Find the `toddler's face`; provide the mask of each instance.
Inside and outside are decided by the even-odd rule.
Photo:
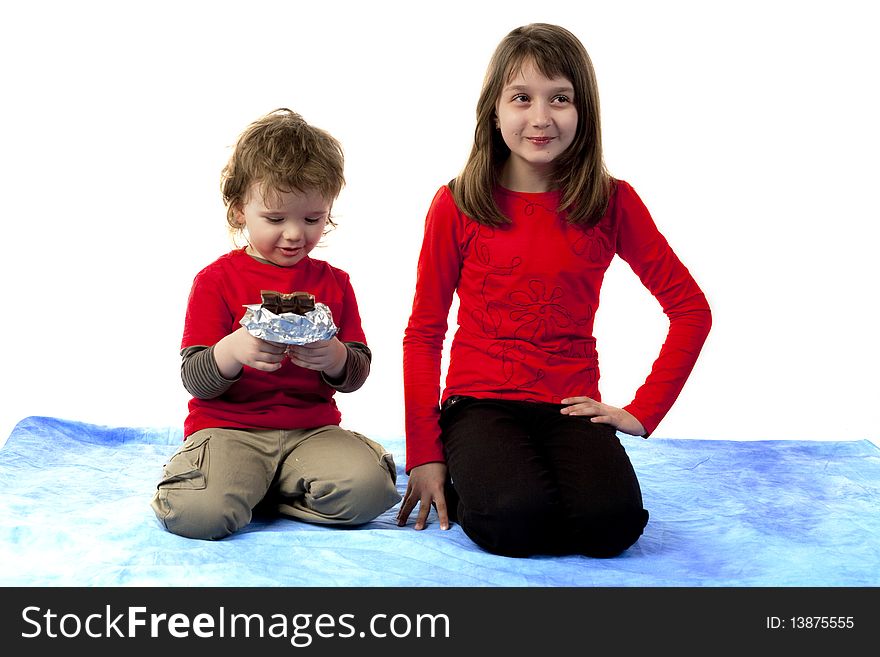
[[[316,246],[322,237],[333,202],[323,198],[319,192],[272,192],[264,199],[258,182],[251,186],[246,203],[234,213],[236,220],[246,231],[249,243],[248,252],[279,266],[291,266],[296,264]]]
[[[502,136],[511,153],[506,165],[513,168],[517,178],[534,176],[535,172],[544,172],[552,167],[554,160],[569,147],[575,137],[578,121],[578,114],[574,102],[574,87],[567,78],[548,78],[537,69],[533,62],[526,61],[520,71],[504,86],[496,105],[498,124]]]

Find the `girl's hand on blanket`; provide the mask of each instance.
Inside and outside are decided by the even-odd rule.
[[[397,526],[404,526],[417,503],[421,506],[413,529],[420,530],[425,528],[430,510],[433,502],[437,510],[440,526],[444,530],[449,529],[449,522],[444,490],[447,472],[446,463],[432,462],[411,469],[407,488],[397,518]]]
[[[347,350],[344,344],[334,337],[328,340],[319,341],[304,345],[292,345],[288,348],[287,352],[292,362],[301,367],[324,372],[331,379],[337,378],[343,373],[347,358]]]
[[[579,396],[562,399],[560,403],[569,405],[561,409],[561,414],[576,416],[589,416],[591,422],[609,424],[613,426],[618,430],[629,435],[642,436],[647,432],[641,422],[626,410],[596,401],[588,397]]]
[[[269,342],[255,337],[248,332],[246,328],[242,327],[218,341],[214,347],[214,358],[222,375],[227,379],[235,378],[239,373],[244,365],[260,370],[271,372],[280,368],[285,357],[286,345]]]

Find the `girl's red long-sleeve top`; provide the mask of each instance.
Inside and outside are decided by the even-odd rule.
[[[564,397],[587,396],[599,401],[599,367],[593,328],[603,277],[615,254],[624,259],[660,304],[670,323],[668,334],[647,378],[625,409],[640,421],[650,436],[676,400],[698,357],[711,326],[711,312],[704,294],[657,228],[643,202],[628,183],[616,179],[608,208],[600,222],[588,229],[569,224],[558,211],[560,192],[524,193],[498,188],[495,199],[511,223],[496,228],[479,224],[461,214],[447,185],[438,190],[427,213],[412,310],[403,341],[407,472],[424,463],[445,461],[440,437],[439,416],[441,402],[453,395],[559,403]],[[459,295],[458,326],[452,341],[445,386],[440,394],[441,358],[453,293]]]

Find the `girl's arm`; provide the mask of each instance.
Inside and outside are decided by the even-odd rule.
[[[445,185],[436,194],[427,215],[422,245],[418,261],[416,283],[412,310],[403,340],[403,362],[407,460],[406,471],[428,462],[445,462],[440,437],[439,417],[441,354],[448,327],[448,317],[453,295],[458,283],[462,263],[463,219],[453,201],[450,190]]]
[[[455,206],[448,188],[443,186],[436,194],[427,215],[424,235],[417,268],[417,278],[412,311],[403,339],[403,358],[406,423],[406,472],[410,475],[406,492],[397,517],[398,525],[405,525],[410,514],[417,505],[419,510],[414,526],[416,530],[424,529],[432,505],[436,506],[441,529],[449,529],[449,523],[444,491],[447,468],[440,438],[439,415],[441,355],[448,326],[448,316],[453,295],[458,283],[462,260],[462,229],[463,219]]]
[[[710,308],[704,294],[688,270],[678,258],[656,226],[647,208],[633,189],[626,182],[618,181],[615,201],[618,223],[617,252],[630,266],[645,286],[659,302],[670,323],[668,334],[645,382],[637,391],[633,400],[622,409],[640,422],[644,430],[640,435],[648,436],[652,433],[678,397],[697,360],[710,329],[712,321]]]

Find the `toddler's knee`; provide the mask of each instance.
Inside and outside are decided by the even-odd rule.
[[[312,481],[309,486],[305,502],[310,514],[314,514],[324,522],[336,525],[361,525],[375,519],[400,501],[400,496],[388,471],[373,463],[373,467],[357,470],[345,478],[325,481]]]
[[[193,494],[195,491],[188,491],[188,495],[175,495],[169,491],[164,491],[160,489],[153,498],[152,507],[158,519],[169,532],[188,538],[211,540],[224,538],[237,531],[251,521],[251,510],[223,499],[223,497]]]
[[[334,524],[349,525],[361,525],[373,520],[399,502],[401,498],[389,474],[383,468],[373,467],[359,473],[355,473],[344,481],[334,482],[332,500],[326,500],[332,508],[327,508],[325,512],[334,519]],[[316,506],[325,506],[319,500],[315,500]]]

